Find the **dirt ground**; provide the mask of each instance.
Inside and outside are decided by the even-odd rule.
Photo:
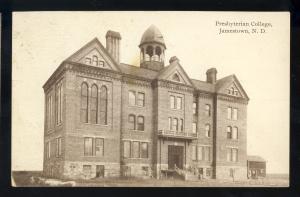
[[[22,187],[39,187],[60,186],[67,187],[65,186],[88,187],[289,187],[289,179],[288,175],[268,175],[266,178],[257,180],[234,181],[230,180],[210,180],[190,181],[186,181],[175,179],[158,180],[156,179],[141,179],[133,178],[127,179],[105,178],[89,180],[62,180],[48,179],[49,181],[53,180],[54,184],[49,184],[42,182],[32,181],[31,177],[35,177],[35,179],[39,179],[40,176],[43,180],[46,178],[41,176],[41,172],[20,171],[12,173],[12,178],[14,183],[12,183],[13,186]],[[56,185],[57,182],[67,183],[63,184]],[[70,182],[75,184],[67,184]]]

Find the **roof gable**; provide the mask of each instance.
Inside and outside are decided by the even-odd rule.
[[[191,86],[193,86],[193,84],[191,80],[186,73],[182,67],[178,62],[179,61],[175,61],[170,64],[170,65],[166,67],[161,71],[157,77],[157,79],[162,79],[175,82],[180,83]]]
[[[121,71],[118,64],[111,56],[106,50],[99,40],[95,37],[93,40],[88,43],[76,52],[66,59],[66,61],[76,62],[77,63],[86,64],[92,66],[99,67],[111,70],[117,71]]]
[[[244,98],[248,100],[249,100],[249,98],[248,96],[241,85],[239,81],[234,74],[229,76],[225,77],[217,81],[216,88],[216,92],[219,93],[225,94],[236,97]]]

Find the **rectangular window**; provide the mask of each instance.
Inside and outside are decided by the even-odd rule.
[[[130,158],[131,154],[130,156],[131,148],[131,142],[129,141],[124,141],[123,144],[124,148],[123,146],[124,149],[123,152],[124,150],[123,154],[124,158]]]
[[[196,152],[196,146],[193,145],[192,148],[192,160],[196,160],[196,155],[197,157]]]
[[[99,61],[99,67],[105,67],[104,61]]]
[[[235,108],[233,108],[233,115],[232,119],[235,120],[239,119],[238,118],[238,110]]]
[[[231,149],[229,148],[227,148],[227,157],[226,157],[228,162],[232,161],[231,160]]]
[[[211,148],[207,146],[205,146],[205,150],[204,159],[206,161],[210,161]]]
[[[148,158],[148,143],[146,142],[142,142],[141,145],[141,158]]]
[[[51,155],[51,148],[50,141],[46,143],[46,158],[49,159]]]
[[[178,131],[178,120],[179,119],[175,118],[173,120],[172,130]]]
[[[211,117],[211,108],[209,104],[206,104],[205,107],[205,115],[209,117],[210,115]]]
[[[62,118],[63,102],[63,94],[62,81],[60,82],[56,85],[56,120],[57,124],[61,123],[62,122]]]
[[[61,156],[62,152],[61,147],[62,149],[62,138],[60,137],[56,139],[56,157],[57,157]]]
[[[133,142],[132,143],[132,157],[135,158],[139,158],[140,157],[139,152],[140,154],[140,142],[135,141]]]
[[[129,115],[129,121],[128,119],[129,125],[129,129],[134,130],[135,130],[135,115]]]
[[[194,115],[197,114],[197,103],[195,102],[193,102],[193,113]]]
[[[47,110],[46,108],[47,114],[47,126],[48,130],[52,128],[53,122],[53,100],[52,95],[49,95],[47,99]]]
[[[171,109],[175,109],[175,96],[170,96],[170,107]]]
[[[232,109],[233,108],[229,107],[227,109],[227,119],[231,119],[232,115]]]
[[[180,119],[180,131],[183,132],[184,130],[184,123],[183,119]]]
[[[140,92],[138,94],[138,98],[137,105],[140,106],[144,106],[145,104],[145,94]]]
[[[104,154],[104,139],[102,138],[95,138],[95,155],[98,156],[103,156]]]
[[[181,97],[177,97],[176,105],[176,109],[182,109],[182,98]]]
[[[84,139],[84,156],[93,156],[93,138],[87,137],[85,138]]]
[[[197,131],[197,123],[193,122],[192,125],[192,133],[196,133]]]
[[[201,161],[202,159],[203,161],[203,147],[202,146],[198,146],[197,149],[197,160]]]
[[[90,176],[91,172],[91,165],[83,165],[83,172],[86,176]]]
[[[209,177],[211,176],[211,168],[206,168],[206,176]]]
[[[142,116],[138,116],[137,121],[137,130],[142,131],[144,131],[144,117]]]
[[[91,58],[85,58],[85,64],[91,65]]]
[[[129,105],[131,106],[135,106],[136,104],[136,95],[134,91],[129,91]]]
[[[170,117],[168,118],[169,126],[169,130],[172,130],[172,118]]]
[[[232,151],[232,162],[237,162],[238,160],[238,150],[235,148],[233,148]]]

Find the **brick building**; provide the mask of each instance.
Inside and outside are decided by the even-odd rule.
[[[169,65],[165,65],[165,58],[166,47],[163,36],[157,28],[152,25],[144,32],[139,46],[140,50],[140,67],[120,63],[120,45],[121,37],[118,32],[107,31],[105,48],[96,37],[64,61],[60,65],[43,86],[45,95],[44,172],[47,176],[57,177],[84,178],[122,176],[152,176],[159,177],[164,170],[181,169],[187,171],[196,170],[206,178],[224,178],[247,179],[247,152],[246,148],[247,136],[247,110],[248,96],[234,74],[217,80],[217,72],[215,68],[208,69],[206,73],[207,77],[206,81],[191,79],[184,70],[178,59],[174,56],[169,61]]]

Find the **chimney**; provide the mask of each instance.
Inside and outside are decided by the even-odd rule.
[[[207,82],[210,83],[215,84],[217,79],[216,74],[217,76],[217,72],[216,68],[212,68],[208,69],[206,73],[207,77]]]
[[[107,50],[110,54],[115,60],[118,64],[120,61],[120,44],[121,36],[119,32],[117,32],[109,30],[106,34],[106,48]]]

